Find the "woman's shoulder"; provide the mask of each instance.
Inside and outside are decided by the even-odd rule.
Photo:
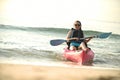
[[[73,28],[69,29],[69,32],[71,32],[75,30],[76,29]]]
[[[68,33],[70,33],[68,34],[72,33],[74,28],[70,28],[72,29],[69,29]]]

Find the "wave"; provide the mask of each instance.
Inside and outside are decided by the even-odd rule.
[[[23,50],[15,48],[13,49],[4,49],[0,48],[0,57],[12,58],[16,57],[14,58],[20,58],[33,59],[39,59],[37,60],[45,59],[56,60],[61,61],[62,59],[62,55],[56,52],[44,50],[31,49],[27,50],[29,49],[21,49]]]
[[[11,30],[19,30],[24,31],[37,32],[42,32],[40,31],[45,32],[49,32],[54,33],[58,34],[56,33],[63,34],[67,34],[67,32],[71,29],[63,28],[56,28],[48,27],[50,28],[46,27],[30,27],[18,26],[6,25],[0,24],[0,29]],[[97,35],[102,33],[104,32],[90,30],[83,30],[85,34],[85,35],[89,36],[92,35],[90,36],[94,35]],[[116,38],[119,39],[120,35],[118,34],[112,34],[112,38]]]

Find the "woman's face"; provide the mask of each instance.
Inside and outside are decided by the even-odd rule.
[[[76,22],[74,24],[75,29],[79,30],[81,27],[80,23]]]

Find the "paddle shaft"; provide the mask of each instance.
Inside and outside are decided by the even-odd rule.
[[[112,32],[108,33],[103,33],[99,35],[88,37],[78,39],[80,40],[84,40],[90,38],[99,38],[103,39],[109,37],[107,36],[111,35]],[[61,44],[65,42],[67,42],[67,40],[61,39],[54,39],[56,40],[51,40],[50,43],[52,46],[56,46]],[[70,41],[72,41],[71,39]]]

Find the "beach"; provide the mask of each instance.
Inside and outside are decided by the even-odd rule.
[[[45,66],[35,65],[31,65],[15,64],[5,64],[1,63],[0,66],[0,80],[120,80],[120,70],[118,69],[112,69],[98,68],[84,67],[78,68],[70,67],[66,67],[50,66]]]

